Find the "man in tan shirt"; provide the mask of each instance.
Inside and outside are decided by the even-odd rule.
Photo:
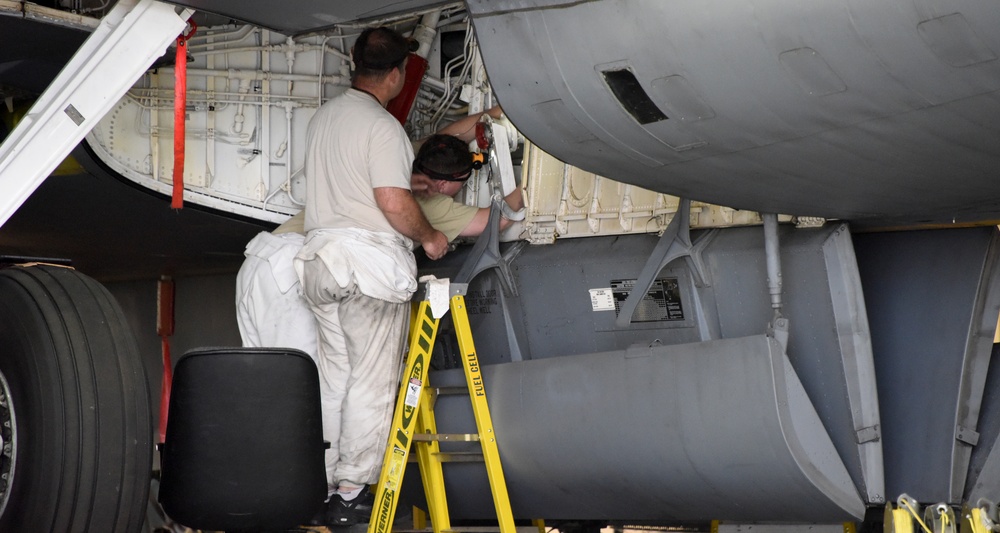
[[[413,166],[411,181],[415,183],[419,181],[426,182],[426,187],[420,188],[414,187],[416,199],[425,215],[435,228],[444,233],[450,242],[459,237],[475,237],[483,232],[489,220],[489,208],[481,208],[464,204],[454,200],[474,170],[473,158],[465,143],[456,136],[437,134],[426,139],[421,146]],[[521,189],[516,187],[504,200],[511,209],[517,211],[524,207]],[[512,224],[511,220],[501,217],[499,230],[503,231]]]

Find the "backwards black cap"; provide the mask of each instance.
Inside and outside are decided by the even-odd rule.
[[[413,164],[414,171],[425,174],[433,179],[448,181],[465,181],[470,177],[473,170],[481,168],[483,162],[473,157],[465,143],[454,136],[437,134],[428,138],[420,148]]]

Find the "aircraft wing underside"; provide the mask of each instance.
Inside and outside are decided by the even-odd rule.
[[[945,222],[990,219],[1000,216],[1000,183],[995,176],[1000,163],[1000,31],[1000,6],[989,1],[935,2],[876,2],[821,0],[806,3],[766,0],[734,3],[717,1],[604,1],[574,2],[543,0],[492,1],[474,0],[468,3],[495,93],[520,131],[549,153],[589,171],[657,191],[743,209],[856,220],[877,218],[914,222]]]

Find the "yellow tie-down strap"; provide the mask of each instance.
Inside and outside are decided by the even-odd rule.
[[[919,503],[915,499],[903,493],[897,500],[897,507],[893,508],[892,502],[887,503],[884,519],[884,532],[889,533],[913,533],[917,531],[925,533],[959,533],[959,529],[964,533],[985,533],[989,529],[975,529],[972,522],[980,522],[978,508],[976,514],[976,518],[972,519],[972,513],[961,513],[969,519],[960,524],[951,506],[946,504],[928,505],[921,519]]]
[[[982,507],[965,508],[962,513],[961,533],[992,533],[995,529],[995,522],[991,517],[991,513]]]

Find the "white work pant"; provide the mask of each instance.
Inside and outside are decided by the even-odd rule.
[[[248,347],[282,347],[302,350],[315,360],[317,332],[313,313],[300,295],[300,286],[292,261],[302,246],[305,237],[297,233],[274,235],[267,231],[257,235],[247,246],[246,258],[237,275],[236,301],[237,307],[237,321],[243,344]]]
[[[409,302],[394,303],[372,298],[360,293],[354,281],[347,288],[339,286],[321,259],[317,258],[302,263],[303,295],[316,317],[319,332],[318,361],[321,389],[324,438],[332,444],[326,455],[327,476],[330,488],[334,489],[343,482],[349,485],[360,486],[377,482],[383,460],[396,395],[409,315]]]

